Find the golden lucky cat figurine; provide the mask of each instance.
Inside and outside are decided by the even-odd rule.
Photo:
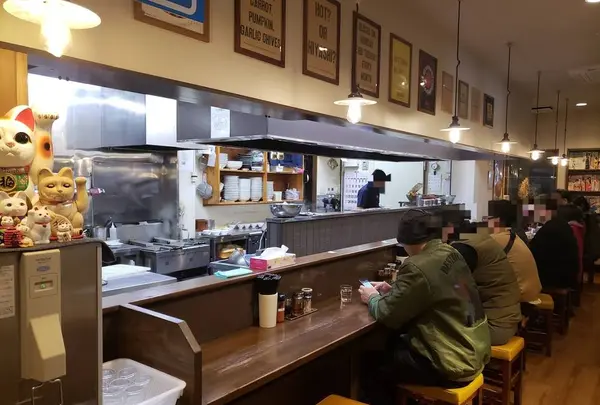
[[[76,235],[83,227],[83,217],[89,206],[89,200],[86,185],[86,178],[80,177],[73,179],[73,172],[71,168],[66,167],[61,169],[56,175],[46,168],[42,168],[38,173],[38,183],[39,205],[45,206],[54,213],[65,217],[71,224]]]

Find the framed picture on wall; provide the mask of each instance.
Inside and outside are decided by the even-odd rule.
[[[406,107],[410,108],[411,95],[412,85],[411,81],[412,69],[412,44],[390,32],[389,68],[389,101]]]
[[[158,0],[133,0],[134,19],[161,28],[205,42],[210,42],[210,0],[199,0],[195,2],[196,7],[189,6],[189,9],[174,2],[165,2]]]
[[[337,85],[339,84],[339,66],[340,30],[341,8],[340,3],[334,0],[304,0],[303,35],[303,74],[330,83]]]
[[[235,52],[281,67],[285,67],[286,4],[286,0],[273,0],[257,2],[253,0],[235,0],[234,47]]]
[[[442,73],[441,110],[446,113],[453,115],[454,82],[454,78],[449,72],[443,71]]]
[[[418,104],[418,111],[433,115],[436,113],[436,97],[437,75],[437,59],[421,49],[419,52],[419,77]]]
[[[481,109],[482,101],[482,95],[480,90],[474,87],[471,87],[471,120],[478,123],[481,123],[482,115],[482,107]]]
[[[380,70],[381,40],[381,26],[358,13],[354,10],[353,15],[353,21],[352,86],[353,90],[357,85],[361,92],[375,98],[379,98]]]
[[[458,90],[458,114],[459,118],[464,119],[469,119],[469,85],[465,82],[459,79]]]
[[[484,97],[483,108],[484,106],[483,115],[483,125],[492,129],[494,125],[494,98],[489,95],[484,93]]]

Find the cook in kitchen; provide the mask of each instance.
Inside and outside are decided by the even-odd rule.
[[[357,207],[362,209],[373,208],[379,208],[380,194],[385,193],[385,188],[386,182],[391,182],[391,175],[386,175],[384,171],[379,169],[373,171],[371,180],[359,190],[357,197]]]

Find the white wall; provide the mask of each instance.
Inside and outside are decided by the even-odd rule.
[[[492,190],[488,188],[488,172],[491,168],[489,161],[452,161],[452,177],[451,181],[452,187],[452,194],[456,196],[455,203],[464,203],[466,209],[471,211],[471,219],[479,221],[484,216],[488,215],[488,202],[492,197]]]
[[[422,162],[395,162],[369,161],[367,173],[371,173],[376,169],[383,170],[386,174],[390,174],[392,181],[386,184],[386,192],[380,196],[380,205],[383,207],[395,208],[399,207],[399,201],[407,201],[406,195],[411,188],[417,183],[423,183],[424,167]]]
[[[211,1],[211,43],[205,43],[134,20],[132,0],[79,0],[82,5],[89,7],[102,17],[102,25],[90,30],[77,30],[73,32],[74,46],[67,52],[68,56],[121,68],[145,73],[319,113],[342,117],[346,115],[343,107],[334,106],[333,101],[347,96],[350,82],[352,13],[355,1],[343,1],[341,24],[340,85],[336,86],[302,75],[302,0],[287,1],[286,69],[280,68],[233,52],[234,1]],[[379,104],[364,110],[364,122],[433,138],[446,139],[447,134],[438,131],[450,123],[450,115],[440,111],[441,86],[438,86],[438,112],[436,116],[417,112],[417,62],[419,49],[423,48],[438,58],[438,84],[443,70],[453,73],[455,65],[454,33],[428,23],[428,16],[414,11],[411,0],[378,0],[361,3],[361,13],[382,26],[381,88]],[[461,78],[484,93],[494,96],[496,101],[496,124],[494,129],[484,128],[480,123],[468,122],[472,130],[465,134],[462,142],[474,146],[489,149],[500,149],[494,144],[502,138],[505,94],[503,69],[488,66],[465,49],[461,56]],[[413,43],[413,95],[410,109],[387,102],[389,30]],[[19,20],[0,10],[0,41],[32,48],[42,49],[38,26]],[[531,119],[529,98],[520,97],[518,88],[514,88],[512,100],[510,137],[521,142],[514,151],[523,154],[527,149],[523,142],[531,135]],[[447,7],[449,13],[455,13],[455,2],[442,2],[439,7]]]
[[[331,158],[329,157],[317,156],[317,176],[316,180],[317,186],[317,194],[327,194],[333,187],[334,193],[339,193],[341,186],[341,162],[339,158],[334,159],[337,164],[336,168],[332,170],[329,166],[328,163]]]

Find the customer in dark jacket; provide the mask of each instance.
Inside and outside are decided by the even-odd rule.
[[[492,345],[504,345],[516,334],[521,317],[520,301],[521,295],[516,275],[503,249],[494,239],[486,235],[477,234],[465,240],[461,240],[452,244],[463,256],[471,269],[487,317]]]
[[[597,214],[591,212],[590,205],[587,199],[583,196],[579,196],[574,200],[574,204],[582,210],[583,216],[583,222],[585,227],[584,248],[583,260],[584,270],[588,272],[588,282],[593,283],[595,268],[595,263],[600,257],[600,226]]]
[[[423,210],[409,210],[401,218],[397,239],[409,255],[400,268],[397,280],[391,285],[384,283],[374,283],[374,287],[360,287],[361,300],[368,305],[368,312],[379,322],[388,328],[391,337],[387,351],[366,356],[367,364],[363,365],[363,385],[365,393],[363,401],[373,405],[394,404],[394,395],[398,382],[442,386],[460,386],[469,383],[482,371],[489,358],[490,342],[488,327],[477,289],[468,266],[462,257],[454,248],[432,237],[440,231],[431,229],[431,216]]]

